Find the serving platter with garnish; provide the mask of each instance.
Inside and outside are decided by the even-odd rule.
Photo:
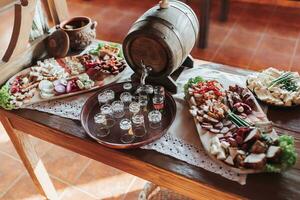
[[[36,65],[25,69],[10,78],[0,91],[0,97],[4,97],[0,99],[0,106],[7,109],[22,108],[35,103],[56,99],[68,97],[100,88],[104,85],[111,83],[119,79],[126,66],[126,64],[121,51],[121,46],[119,45],[101,42],[95,48],[86,51],[79,55],[65,57],[63,58],[50,58],[42,61],[38,61]]]
[[[293,137],[286,135],[278,135],[271,123],[263,112],[252,93],[246,88],[237,85],[233,85],[226,89],[216,80],[205,80],[200,77],[196,77],[189,80],[185,87],[185,98],[189,105],[189,110],[194,119],[201,142],[204,149],[211,158],[224,167],[241,174],[248,174],[266,172],[282,172],[295,164],[297,155],[295,150]]]
[[[253,74],[248,76],[247,81],[247,86],[254,94],[259,100],[269,105],[281,107],[292,107],[300,105],[300,77],[298,72],[283,71],[273,68],[269,68],[261,72]]]

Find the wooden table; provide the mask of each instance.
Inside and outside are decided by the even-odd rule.
[[[248,175],[247,184],[243,186],[220,176],[171,157],[162,154],[155,151],[139,149],[129,150],[117,150],[106,148],[91,140],[86,134],[79,121],[64,118],[53,115],[32,110],[26,110],[6,111],[0,108],[0,119],[33,181],[41,193],[49,199],[57,199],[56,192],[45,169],[43,164],[29,140],[28,134],[54,144],[75,152],[152,182],[165,187],[192,198],[197,199],[238,199],[242,198],[259,199],[296,199],[300,197],[300,174],[299,165],[283,174],[264,174]],[[296,137],[297,149],[299,153],[300,124],[300,113],[298,107],[287,112],[269,107],[268,112],[269,118],[275,121],[281,132],[284,129],[291,129],[288,132]],[[217,69],[236,74],[247,75],[251,71],[240,70],[233,68],[222,66],[216,66]],[[203,61],[196,61],[199,65]]]

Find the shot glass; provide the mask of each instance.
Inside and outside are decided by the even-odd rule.
[[[101,106],[100,111],[101,109],[101,114],[105,115],[106,116],[106,120],[107,126],[108,128],[112,128],[115,124],[115,120],[113,119],[113,115],[112,106],[109,104],[105,104]]]
[[[153,104],[153,108],[156,110],[163,110],[164,108],[164,96],[160,95],[156,94],[158,95],[154,95],[152,99]]]
[[[128,144],[128,143],[132,143],[134,141],[135,137],[132,131],[132,124],[130,119],[125,118],[120,121],[121,137],[121,139],[120,137],[121,142]]]
[[[145,85],[139,85],[138,87],[137,85],[136,94],[146,93],[146,90]]]
[[[138,102],[139,100],[139,94],[135,94],[133,95],[132,96],[132,101],[134,102]]]
[[[135,136],[136,137],[142,137],[146,135],[146,132],[144,120],[144,116],[140,114],[139,114],[132,116],[132,129]]]
[[[132,84],[130,83],[124,83],[123,85],[123,89],[128,92],[130,92],[132,88]]]
[[[104,92],[100,92],[102,93],[98,94],[98,101],[100,106],[101,106],[108,103],[108,97]]]
[[[144,93],[148,95],[152,94],[154,90],[154,89],[152,85],[141,85],[137,87],[136,93],[140,94]]]
[[[137,115],[135,114],[139,113],[140,109],[140,104],[137,102],[131,102],[129,106],[129,110],[132,116]]]
[[[107,89],[109,90],[105,90],[103,93],[107,96],[108,101],[106,102],[111,103],[114,101],[115,97],[115,92],[113,90]]]
[[[124,103],[121,101],[114,101],[111,106],[112,108],[113,116],[116,118],[122,118],[125,114],[124,107]]]
[[[145,85],[145,90],[148,95],[153,94],[154,90],[153,86],[151,85]]]
[[[127,106],[127,109],[129,105],[132,101],[132,95],[128,92],[123,92],[122,94],[121,92],[120,99],[124,104],[126,108]]]
[[[162,86],[154,86],[153,91],[154,95],[160,95],[165,96],[165,88]]]
[[[105,115],[100,113],[97,113],[94,117],[94,121],[96,125],[96,132],[95,136],[100,138],[107,137],[105,136],[109,135],[110,131],[107,125],[107,120]]]
[[[162,117],[161,111],[160,113],[158,110],[154,110],[148,113],[149,124],[149,127],[153,129],[157,129],[161,127]]]
[[[146,112],[147,110],[148,101],[148,97],[149,96],[140,94],[138,97],[138,103],[139,103],[141,108],[143,112]]]

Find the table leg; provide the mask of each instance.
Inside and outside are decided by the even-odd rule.
[[[211,1],[209,0],[202,0],[201,3],[200,23],[200,29],[199,44],[198,44],[200,48],[206,48],[207,46],[208,36],[209,30],[210,12]]]
[[[9,120],[4,116],[0,116],[0,119],[17,152],[31,177],[39,192],[48,199],[53,200],[57,200],[58,198],[56,191],[50,178],[41,160],[38,156],[32,144],[28,135],[19,131],[14,130]]]
[[[230,4],[229,6],[230,1],[229,3],[230,0],[221,0],[221,7],[219,19],[222,23],[223,22],[227,21],[228,17],[229,9]]]

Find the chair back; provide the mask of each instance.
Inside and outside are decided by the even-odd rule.
[[[0,63],[0,86],[10,77],[25,67],[31,64],[33,60],[39,59],[45,56],[46,54],[44,42],[48,35],[48,21],[44,18],[45,14],[53,25],[58,24],[69,17],[68,12],[67,5],[65,0],[0,0],[0,12],[4,12],[8,9],[14,9],[14,21],[12,35],[8,46]]]

